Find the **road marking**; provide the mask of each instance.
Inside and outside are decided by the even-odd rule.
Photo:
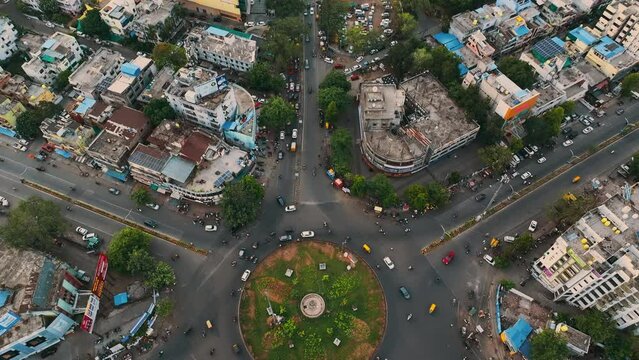
[[[304,201],[299,203],[301,205],[316,205],[333,204],[338,204],[341,202],[337,201]]]
[[[200,290],[204,285],[217,271],[222,265],[229,256],[233,253],[237,253],[237,249],[240,245],[240,242],[237,242],[237,244],[223,255],[222,257],[222,261],[218,261],[217,264],[202,281],[201,281],[199,286],[197,287],[196,292]]]

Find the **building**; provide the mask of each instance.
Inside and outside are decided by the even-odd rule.
[[[500,23],[515,14],[515,12],[507,7],[496,5],[498,6],[485,5],[472,11],[469,11],[457,14],[452,17],[449,28],[449,33],[453,35],[462,42],[465,42],[466,38],[477,31],[484,33],[493,28]]]
[[[71,118],[68,114],[45,119],[40,125],[40,129],[47,142],[55,145],[57,153],[67,158],[80,157],[85,155],[88,147],[95,136],[95,132],[89,127],[85,126]]]
[[[547,111],[560,105],[567,101],[566,93],[551,83],[544,83],[538,86],[533,89],[539,94],[536,102],[530,113],[532,116],[536,116],[542,114]]]
[[[540,7],[541,16],[545,19],[547,23],[554,27],[562,27],[574,21],[579,14],[579,11],[575,7],[570,0],[546,0]]]
[[[125,61],[124,57],[118,52],[105,47],[101,47],[72,73],[69,77],[69,84],[80,94],[86,97],[90,97],[96,99],[100,99],[100,94],[103,89],[98,90],[100,84],[111,83],[115,78],[118,73],[121,66]]]
[[[557,37],[543,39],[536,43],[530,50],[522,53],[519,59],[531,65],[538,75],[539,80],[544,81],[550,81],[562,70],[570,66],[572,62],[568,55],[566,57],[564,47],[566,43]]]
[[[130,33],[129,29],[137,13],[137,5],[135,0],[110,0],[100,11],[100,16],[104,22],[108,25],[112,32],[117,35],[123,37],[128,37]]]
[[[509,9],[514,13],[518,13],[522,11],[535,5],[532,0],[496,0],[496,6]]]
[[[13,75],[8,72],[0,72],[0,95],[3,95],[18,102],[27,103],[35,108],[40,102],[48,102],[59,103],[62,99],[62,97],[50,91],[48,87],[44,85],[39,85],[33,84],[20,75]]]
[[[75,67],[82,59],[83,52],[77,40],[72,36],[59,32],[55,32],[49,39],[42,44],[36,56],[32,58],[21,66],[25,72],[33,81],[44,84],[52,84],[59,74],[68,69]]]
[[[144,56],[137,56],[135,59],[120,66],[120,73],[112,80],[105,78],[98,86],[96,90],[101,94],[102,100],[109,104],[117,104],[129,106],[133,104],[137,98],[157,73],[157,69],[152,60]]]
[[[448,97],[446,89],[430,74],[425,73],[409,79],[400,84],[398,90],[394,85],[374,82],[365,82],[360,85],[359,103],[361,148],[365,159],[369,165],[392,175],[408,175],[422,170],[432,162],[469,143],[476,137],[479,127],[474,121],[466,119],[465,113]]]
[[[248,71],[256,61],[257,51],[258,50],[256,41],[252,39],[252,35],[233,30],[229,30],[219,26],[211,26],[207,28],[195,28],[187,35],[185,46],[190,56],[195,59],[202,61],[206,61],[220,66],[242,72]]]
[[[199,15],[201,14],[207,16],[218,17],[222,17],[233,21],[240,22],[242,21],[241,14],[241,2],[245,2],[242,0],[180,0],[180,3],[187,9]]]
[[[598,38],[590,32],[587,28],[582,27],[578,27],[569,31],[566,37],[565,49],[567,50],[568,54],[574,57],[580,57],[586,54],[593,44],[597,42]]]
[[[17,45],[18,50],[22,51],[28,54],[30,58],[36,57],[38,55],[43,44],[47,41],[48,37],[42,35],[27,33],[21,36]]]
[[[515,16],[504,20],[499,23],[491,30],[486,33],[488,40],[495,49],[497,55],[503,55],[512,52],[529,44],[535,39],[546,35],[552,32],[553,28],[548,22],[543,19],[539,10],[535,7],[530,7],[521,11]]]
[[[106,174],[120,181],[125,181],[128,176],[128,166],[126,160],[133,149],[145,138],[148,133],[150,128],[149,119],[140,111],[127,107],[121,107],[113,111],[111,118],[105,122],[103,131],[92,141],[87,150],[87,154],[95,160],[104,169],[108,169]]]
[[[562,301],[582,309],[595,308],[608,314],[619,329],[634,327],[639,323],[639,289],[637,281],[639,277],[639,246],[636,235],[639,228],[639,210],[636,205],[639,200],[639,195],[635,186],[631,189],[626,186],[621,194],[616,194],[597,207],[591,210],[559,236],[546,252],[532,264],[532,274],[544,287],[552,293],[555,301]]]
[[[472,51],[472,53],[481,59],[486,58],[492,58],[496,50],[487,42],[486,38],[482,32],[476,31],[469,36],[466,40],[465,46]]]
[[[181,30],[185,22],[183,16],[178,16],[174,13],[174,9],[177,3],[171,0],[160,0],[156,2],[154,1],[140,2],[138,5],[138,14],[133,21],[131,30],[138,39],[154,43],[163,40],[167,41],[173,38],[174,35]]]
[[[23,104],[15,100],[7,98],[0,97],[0,126],[6,127],[11,129],[15,129],[17,117],[22,113],[26,111],[26,109]]]
[[[165,91],[174,79],[176,71],[170,66],[166,66],[161,69],[158,72],[152,79],[149,85],[148,85],[143,89],[142,93],[138,96],[137,101],[142,104],[147,104],[150,100],[155,99],[160,99],[164,97],[164,93]]]
[[[71,15],[78,15],[82,12],[83,8],[83,2],[80,0],[56,0],[62,12]],[[24,3],[36,11],[41,12],[40,5],[40,0],[24,0],[23,3]]]
[[[638,61],[636,57],[625,51],[625,48],[607,36],[604,36],[600,41],[591,48],[586,55],[585,59],[593,65],[607,77],[612,80],[618,79],[628,74]]]
[[[614,1],[608,5],[596,24],[591,30],[598,37],[607,36],[624,46],[634,57],[639,57],[639,4],[633,1]]]
[[[6,60],[12,56],[17,50],[17,36],[18,34],[13,24],[8,17],[0,17],[0,61]]]

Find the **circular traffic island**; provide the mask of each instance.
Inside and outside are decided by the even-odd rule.
[[[264,259],[253,272],[242,293],[239,316],[241,330],[247,347],[255,359],[370,359],[383,336],[386,320],[386,305],[382,289],[372,270],[366,263],[350,252],[345,254],[340,247],[328,242],[306,241],[291,244],[279,249]]]

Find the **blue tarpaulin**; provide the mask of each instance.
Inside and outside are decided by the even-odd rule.
[[[123,182],[126,182],[128,175],[128,171],[123,173],[113,170],[108,170],[106,174],[111,177]]]
[[[0,134],[5,135],[11,137],[16,137],[17,133],[11,129],[0,126]]]
[[[64,157],[65,158],[69,159],[73,157],[73,154],[69,152],[62,149],[55,148],[55,153],[56,153]]]
[[[12,290],[7,289],[4,289],[0,290],[0,307],[4,307],[7,303],[10,297],[12,296],[13,292]]]
[[[123,293],[116,294],[114,297],[114,302],[115,306],[119,306],[128,303],[128,296],[126,292],[121,292]]]
[[[509,347],[514,351],[519,352],[528,337],[533,330],[530,324],[521,316],[516,323],[511,327],[503,332],[501,336],[503,341],[507,343]]]

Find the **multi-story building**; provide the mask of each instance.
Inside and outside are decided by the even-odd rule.
[[[639,4],[633,1],[614,1],[608,5],[596,24],[591,30],[596,36],[607,36],[624,46],[634,57],[639,57]]]
[[[539,8],[544,19],[552,26],[557,27],[561,27],[574,21],[579,13],[579,11],[575,8],[570,0],[546,0]]]
[[[59,103],[62,99],[62,97],[52,92],[48,87],[34,84],[28,81],[23,77],[19,75],[13,75],[8,72],[0,72],[0,94],[23,103],[27,103],[35,108],[40,102],[48,102]]]
[[[360,85],[359,103],[361,148],[364,158],[369,165],[392,175],[408,175],[426,168],[429,164],[474,140],[480,128],[473,120],[467,120],[464,112],[448,97],[446,89],[431,74],[421,74],[402,82],[397,90],[394,85],[374,82],[365,82]]]
[[[22,113],[26,111],[26,109],[23,104],[18,101],[14,100],[8,98],[0,97],[0,125],[7,128],[14,129],[16,125],[16,121],[18,116]]]
[[[13,55],[17,50],[17,32],[13,24],[8,17],[0,17],[0,61],[4,61]]]
[[[599,206],[586,214],[557,238],[547,251],[533,263],[532,274],[546,289],[552,292],[555,301],[564,301],[581,309],[595,308],[608,314],[620,329],[635,327],[639,324],[639,288],[637,280],[639,279],[639,245],[637,241],[637,233],[639,229],[639,209],[636,205],[639,200],[636,186],[632,189],[624,188],[622,194],[615,195]]]
[[[121,66],[126,61],[121,53],[104,47],[102,47],[77,68],[69,77],[69,84],[80,94],[86,97],[90,97],[96,99],[100,99],[100,94],[103,89],[98,90],[100,84],[112,82],[118,73]]]
[[[21,66],[26,75],[36,82],[44,84],[52,84],[59,74],[64,71],[77,65],[82,59],[83,52],[77,40],[72,36],[59,32],[55,32],[49,39],[42,44],[37,55]]]
[[[233,30],[229,30],[218,26],[211,26],[207,28],[196,28],[189,33],[185,41],[185,45],[191,57],[198,60],[205,61],[227,68],[242,72],[248,71],[256,61],[257,51],[258,50],[256,41],[252,39],[252,35]]]
[[[127,107],[121,107],[112,112],[112,116],[105,122],[103,131],[92,141],[87,150],[87,155],[91,156],[98,164],[104,168],[108,169],[107,175],[121,181],[125,181],[129,173],[127,162],[128,155],[145,137],[148,134],[150,127],[149,119],[140,111]]]
[[[80,0],[56,0],[62,12],[71,15],[77,15],[81,13],[83,9],[83,2]],[[40,0],[25,0],[22,2],[30,7],[39,12],[41,12],[40,5]]]
[[[64,155],[68,158],[75,156],[80,157],[86,154],[86,150],[95,136],[95,132],[89,127],[83,125],[75,120],[71,119],[70,115],[67,114],[45,119],[40,125],[40,129],[44,137],[48,143],[54,144],[58,153]]]
[[[135,59],[120,66],[120,72],[113,80],[106,78],[99,84],[96,90],[104,101],[110,104],[132,105],[148,84],[150,83],[158,70],[152,60],[144,56],[137,56]]]
[[[586,55],[585,59],[593,65],[607,77],[612,80],[620,78],[626,75],[637,63],[637,58],[625,51],[625,48],[621,45],[617,43],[608,36],[604,36],[600,41],[591,48]]]
[[[597,42],[598,38],[593,35],[587,28],[582,27],[578,27],[569,31],[566,38],[565,48],[569,55],[576,57],[580,57],[586,54],[590,50],[591,46]]]
[[[477,31],[484,32],[494,27],[512,16],[515,12],[507,7],[501,6],[484,5],[484,6],[471,11],[460,13],[452,17],[450,24],[449,33],[453,35],[462,42],[465,42],[466,38]]]
[[[102,19],[109,27],[114,34],[121,36],[129,36],[129,29],[137,13],[137,5],[135,0],[112,0],[100,9],[100,16]]]
[[[473,54],[480,58],[491,58],[495,52],[495,50],[486,40],[486,38],[482,32],[476,31],[469,36],[466,40],[465,46],[471,50]]]
[[[153,99],[160,99],[165,97],[164,93],[165,91],[174,79],[176,71],[170,66],[166,66],[161,69],[158,72],[153,78],[149,84],[144,89],[137,99],[138,103],[146,104]]]
[[[177,3],[171,0],[160,0],[156,2],[152,1],[138,3],[138,14],[135,18],[132,24],[132,30],[137,38],[149,42],[156,42],[162,40],[167,41],[173,37],[177,32],[181,30],[185,22],[183,16],[178,16],[174,13],[174,9]]]
[[[520,11],[516,16],[504,20],[497,24],[494,28],[486,33],[488,40],[495,49],[497,54],[502,55],[512,52],[527,45],[533,40],[546,35],[552,32],[553,28],[541,15],[539,10],[535,7],[530,7]]]
[[[510,9],[513,13],[518,13],[522,11],[535,5],[532,0],[497,0],[496,5],[500,7]]]
[[[199,15],[204,15],[213,17],[218,16],[238,22],[242,22],[241,13],[242,3],[247,1],[245,0],[179,0],[185,8]]]

